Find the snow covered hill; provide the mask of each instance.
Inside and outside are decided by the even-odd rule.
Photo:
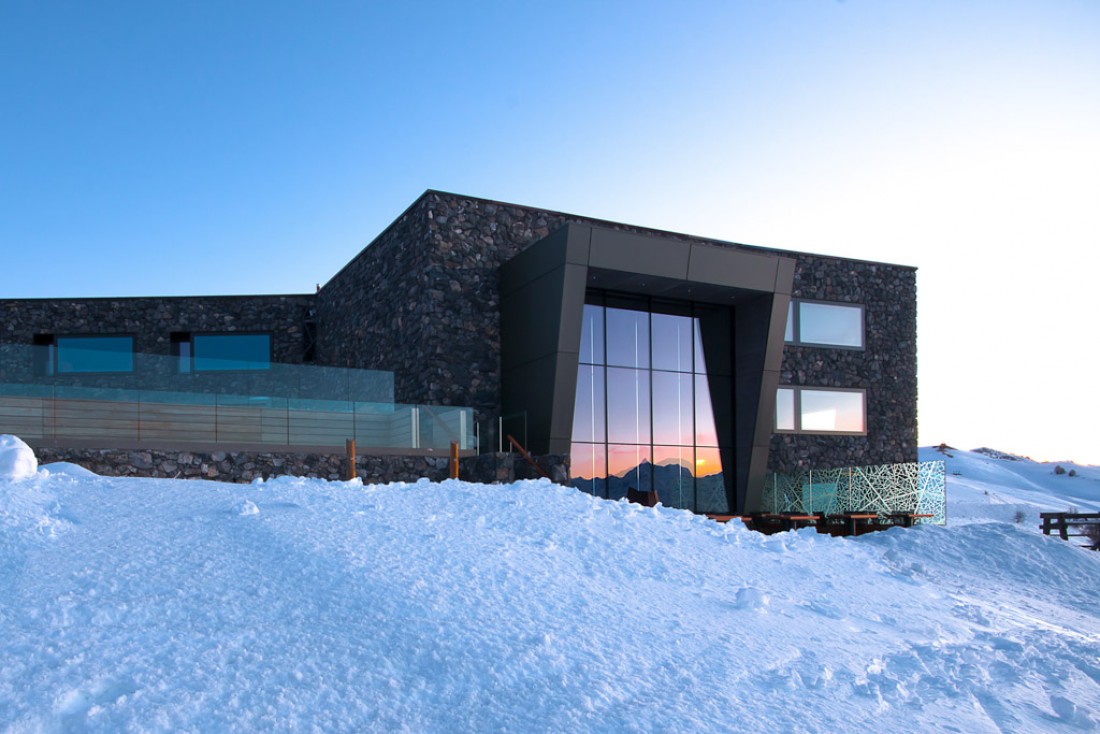
[[[948,520],[950,524],[995,521],[1023,524],[1036,531],[1040,522],[1038,513],[1044,511],[1100,512],[1100,467],[1079,465],[1069,462],[1042,463],[989,450],[966,451],[951,449],[922,448],[919,455],[922,461],[938,459],[945,460],[948,484]],[[1065,474],[1056,474],[1056,467],[1061,467]]]
[[[0,481],[0,727],[7,731],[234,731],[577,732],[1084,731],[1100,727],[1100,556],[1040,535],[1031,523],[995,522],[1018,507],[1062,509],[1069,501],[1081,508],[1099,476],[1047,477],[1042,469],[960,452],[949,460],[950,526],[892,530],[852,539],[824,537],[807,530],[768,537],[675,510],[604,501],[541,481],[491,487],[457,481],[376,486],[286,478],[250,485],[97,477],[70,465],[54,465]]]

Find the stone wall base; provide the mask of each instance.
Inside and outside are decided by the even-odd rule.
[[[103,476],[120,476],[201,479],[217,481],[246,483],[258,478],[264,479],[287,475],[338,480],[344,479],[346,460],[344,453],[324,454],[302,454],[267,452],[186,452],[163,450],[76,449],[38,447],[35,451],[40,464],[61,461],[75,463]],[[359,456],[356,463],[357,475],[366,483],[381,483],[395,481],[413,481],[425,477],[436,482],[448,478],[448,459],[443,457],[407,456]]]
[[[265,452],[184,452],[159,449],[130,450],[38,447],[34,450],[40,464],[64,461],[80,465],[99,475],[166,478],[205,479],[214,481],[247,483],[257,478],[265,479],[286,475],[339,480],[344,479],[346,460],[344,453],[308,454]],[[449,459],[436,456],[361,456],[356,457],[356,474],[365,483],[384,483],[396,481],[415,481],[421,478],[439,481],[449,478]],[[516,454],[498,453],[460,459],[460,479],[485,483],[509,483],[518,479],[538,478],[538,473]],[[535,459],[556,483],[568,484],[568,456],[550,455]]]

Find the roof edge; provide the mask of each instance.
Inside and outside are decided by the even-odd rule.
[[[427,196],[434,194],[456,197],[494,205],[541,211],[550,214],[603,226],[627,226],[640,232],[662,235],[670,235],[689,238],[706,242],[745,248],[783,255],[796,256],[802,255],[835,260],[918,270],[918,266],[890,262],[826,254],[815,252],[755,245],[671,230],[667,230],[629,223],[586,216],[528,205],[491,199],[435,189],[426,189],[401,216]]]
[[[205,294],[161,296],[155,295],[113,296],[37,297],[17,298],[0,298],[0,303],[13,302],[25,302],[38,301],[45,302],[74,301],[108,301],[150,299],[161,300],[226,299],[273,298],[314,298],[316,293],[297,293],[287,294],[229,294],[223,295]]]

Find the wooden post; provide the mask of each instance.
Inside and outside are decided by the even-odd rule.
[[[459,444],[453,440],[450,444],[450,479],[459,479]]]
[[[346,444],[347,464],[345,474],[345,480],[350,480],[356,478],[356,444],[354,439],[347,439]]]
[[[537,463],[528,451],[510,434],[508,434],[507,439],[510,443],[542,477],[549,478],[549,475]]]

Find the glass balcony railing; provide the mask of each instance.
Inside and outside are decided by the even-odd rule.
[[[98,442],[106,449],[114,443],[161,445],[203,444],[342,449],[347,438],[356,440],[359,449],[446,450],[454,440],[462,450],[475,448],[473,410],[464,407],[407,405],[388,403],[287,398],[265,396],[0,383],[0,433],[14,434],[33,443]]]
[[[86,360],[84,364],[67,364],[65,350],[52,345],[0,344],[0,383],[187,393],[200,393],[306,399],[358,401],[392,403],[394,399],[394,377],[393,372],[302,364],[209,359],[197,364],[188,354],[174,356],[136,352],[126,354],[127,359],[110,359]],[[85,348],[82,353],[90,354],[93,350]],[[104,371],[83,371],[100,368]]]
[[[354,439],[360,451],[382,448],[401,451],[446,450],[453,441],[463,450],[477,447],[472,408],[393,404],[393,373],[306,365],[270,364],[265,370],[212,373],[173,373],[171,357],[135,353],[133,372],[42,375],[33,366],[44,357],[33,347],[0,345],[0,433],[15,434],[34,444],[73,445],[184,447],[209,444],[224,447],[292,447],[296,449],[343,449],[346,439]]]

